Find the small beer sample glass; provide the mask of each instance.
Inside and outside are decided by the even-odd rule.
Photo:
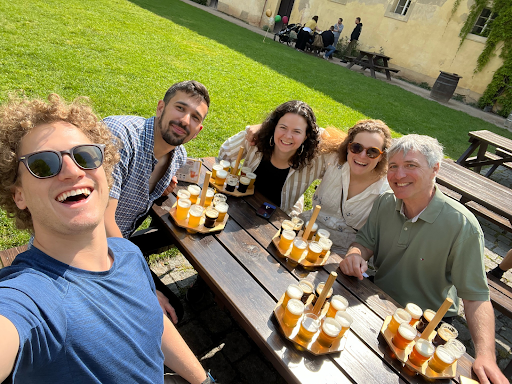
[[[223,187],[227,177],[228,176],[228,172],[227,171],[223,169],[216,172],[216,175],[215,182],[218,186]]]
[[[294,230],[298,236],[299,231],[301,230],[304,223],[304,221],[297,216],[295,216],[291,218],[291,220],[294,225]]]
[[[185,189],[179,189],[177,193],[177,200],[179,200],[181,198],[190,199],[190,195],[191,196],[189,191]]]
[[[314,285],[310,281],[303,279],[299,280],[298,284],[301,288],[303,291],[303,295],[301,299],[301,300],[305,305],[312,292],[313,294],[314,289]]]
[[[291,230],[293,231],[294,226],[292,222],[289,220],[285,220],[281,223],[281,226],[280,230],[279,235],[281,235],[283,230]]]
[[[458,338],[458,332],[456,328],[451,325],[446,323],[442,323],[437,330],[437,334],[433,340],[433,344],[437,347],[437,346],[446,344],[449,340]]]
[[[176,216],[177,220],[186,220],[191,204],[192,206],[191,200],[183,198],[179,200],[178,199],[177,205]]]
[[[315,291],[315,296],[312,303],[314,305],[321,294],[325,285],[325,282],[322,282],[318,283],[316,288]],[[326,297],[326,300],[329,300],[331,297],[333,293],[333,288],[331,288],[328,293]]]
[[[462,357],[466,351],[466,347],[463,343],[456,339],[450,339],[445,345],[446,348],[451,350],[454,355],[456,361]]]
[[[314,236],[315,238],[318,228],[318,224],[315,222],[312,227],[310,233],[308,237],[308,240],[312,240]],[[305,228],[307,228],[309,224],[309,220],[305,225]]]
[[[189,214],[189,218],[188,225],[194,227],[195,227],[199,226],[200,220],[203,214],[204,210],[204,208],[200,205],[195,204],[190,207]]]
[[[283,299],[282,306],[284,308],[286,308],[288,301],[291,299],[301,300],[303,293],[303,291],[301,287],[297,284],[290,284],[287,288]]]
[[[254,173],[250,172],[245,174],[245,177],[249,178],[250,182],[249,185],[249,189],[254,187],[254,185],[256,178],[257,175]]]
[[[242,193],[246,193],[250,182],[250,179],[246,177],[241,177],[238,186],[238,192]]]
[[[333,243],[329,238],[321,237],[318,242],[318,243],[322,249],[322,251],[320,255],[321,258],[323,258],[331,248]]]
[[[289,255],[288,258],[291,263],[296,263],[299,261],[303,254],[306,249],[307,249],[308,243],[301,238],[296,237],[293,241],[293,245],[292,250]]]
[[[236,187],[238,183],[238,177],[230,174],[227,177],[225,190],[230,192],[234,192]]]
[[[286,252],[289,248],[296,236],[295,232],[292,230],[284,230],[281,235],[279,243],[279,247]]]
[[[348,308],[349,304],[348,300],[344,297],[340,295],[334,295],[331,300],[329,306],[329,308],[326,314],[326,317],[329,317],[334,318],[337,312],[340,311],[344,311]]]
[[[241,164],[239,164],[237,169],[236,172],[232,172],[235,168],[236,164],[236,160],[233,160],[230,165],[230,167],[229,172],[230,172],[235,175],[239,175],[238,174],[240,170]]]
[[[342,328],[337,338],[340,339],[342,338],[353,322],[353,318],[345,311],[338,311],[335,316],[335,320],[336,320],[341,324]]]
[[[305,259],[311,263],[316,263],[322,251],[322,249],[318,242],[312,241],[311,240],[308,247],[308,251]]]
[[[410,313],[412,318],[409,324],[413,326],[418,322],[421,317],[423,313],[422,309],[417,305],[413,303],[408,303],[405,308],[406,311]]]
[[[228,210],[229,206],[227,203],[223,202],[220,202],[215,205],[215,208],[218,212],[217,222],[221,222],[224,221],[225,216]]]
[[[204,226],[208,228],[212,228],[215,227],[215,222],[216,222],[219,215],[219,213],[216,209],[212,207],[208,207],[205,211],[205,217]]]
[[[399,326],[403,323],[410,323],[410,322],[412,318],[410,314],[404,309],[400,308],[397,308],[390,321],[387,329],[391,331],[392,333],[396,333],[398,329]]]
[[[208,188],[206,194],[205,203],[205,207],[210,206],[212,203],[213,198],[215,194],[215,190],[212,188]]]
[[[330,235],[330,232],[324,229],[318,229],[317,233],[316,231],[316,235],[315,239],[316,241],[320,241],[321,238],[324,238],[329,239]]]
[[[190,202],[191,200],[192,204],[196,204],[197,202],[197,200],[201,192],[201,188],[199,186],[195,185],[189,185],[187,188],[187,189],[190,194]]]
[[[306,313],[303,317],[298,334],[297,335],[299,339],[305,343],[309,343],[320,327],[321,323],[317,315],[310,313]]]
[[[411,353],[408,359],[411,363],[419,367],[420,367],[434,354],[435,348],[431,342],[425,339],[418,339],[415,344]]]
[[[338,321],[330,317],[323,320],[322,325],[320,329],[320,333],[316,340],[322,347],[326,348],[330,348],[332,344],[337,338],[342,329],[342,325]]]
[[[223,170],[223,166],[222,165],[217,163],[218,164],[215,164],[212,168],[212,177],[215,181],[217,171],[222,170]]]
[[[294,299],[290,299],[288,302],[284,312],[283,318],[283,322],[289,327],[294,327],[304,312],[305,308],[304,304],[300,300]]]
[[[396,348],[403,350],[413,341],[417,334],[417,330],[408,323],[404,322],[398,328],[397,333],[393,336],[392,341]]]
[[[438,373],[442,373],[446,369],[455,361],[455,356],[452,350],[442,345],[437,347],[432,358],[428,364],[430,368],[434,371]]]
[[[241,176],[245,176],[252,171],[251,168],[247,167],[242,167],[240,171],[241,175]]]
[[[425,310],[420,318],[420,321],[418,322],[416,327],[418,332],[422,333],[434,317],[436,313],[436,312],[430,309],[426,309],[428,310]]]
[[[218,193],[214,195],[213,201],[213,205],[216,206],[216,204],[220,203],[221,202],[225,203],[227,200],[227,196],[223,194]]]
[[[224,171],[228,172],[230,168],[231,163],[229,161],[225,160],[221,160],[220,163],[220,165],[222,165]]]

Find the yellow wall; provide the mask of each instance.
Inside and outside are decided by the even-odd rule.
[[[265,14],[266,9],[270,9],[272,12],[272,17],[276,15],[280,4],[280,0],[218,0],[217,9],[222,12],[230,15],[245,21],[252,25],[259,26],[261,27],[269,23],[268,18]]]

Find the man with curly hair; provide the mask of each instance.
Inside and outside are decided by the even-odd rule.
[[[10,375],[14,382],[54,383],[59,382],[110,382],[163,383],[165,364],[192,383],[209,382],[200,364],[167,317],[162,315],[148,268],[138,248],[124,239],[106,239],[104,216],[112,181],[111,174],[118,157],[110,132],[96,117],[90,107],[78,101],[66,105],[57,95],[50,95],[48,103],[42,100],[13,99],[0,108],[0,205],[11,217],[15,217],[18,228],[33,229],[34,239],[32,248],[17,257],[11,266],[0,270],[0,383]]]
[[[202,123],[208,111],[210,100],[208,92],[204,85],[196,81],[184,81],[175,84],[168,89],[163,99],[158,102],[155,116],[147,119],[137,116],[112,116],[105,118],[104,122],[122,143],[120,151],[121,159],[114,171],[114,184],[110,192],[110,200],[105,216],[106,229],[108,237],[122,237],[130,239],[139,247],[145,256],[158,252],[164,247],[169,245],[169,237],[164,229],[153,223],[151,227],[142,234],[134,233],[148,215],[155,200],[171,192],[177,184],[175,173],[186,162],[187,154],[183,144],[195,138],[203,127]],[[183,315],[183,307],[178,298],[153,274],[159,300],[163,310],[176,324]]]

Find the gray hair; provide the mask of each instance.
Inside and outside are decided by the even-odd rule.
[[[425,135],[409,134],[393,140],[391,145],[387,151],[387,157],[390,159],[399,152],[403,152],[404,157],[410,150],[418,152],[424,155],[430,168],[433,168],[436,164],[441,162],[444,156],[442,146],[437,139]]]

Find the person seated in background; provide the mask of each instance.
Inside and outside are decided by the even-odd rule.
[[[334,32],[333,34],[334,28],[334,26],[331,26],[329,30],[322,32],[321,35],[323,41],[323,45],[326,50],[326,54],[322,57],[327,60],[333,57],[332,56],[332,55],[336,49],[336,47],[334,43],[335,39]]]
[[[494,333],[494,312],[490,302],[483,258],[484,237],[477,219],[462,204],[444,195],[434,183],[443,158],[443,149],[436,139],[427,136],[412,134],[394,140],[388,151],[388,167],[387,178],[393,192],[384,193],[376,200],[366,223],[357,233],[356,240],[350,247],[339,267],[344,274],[362,279],[367,267],[367,261],[373,256],[373,263],[377,270],[374,279],[375,284],[403,306],[410,302],[417,304],[423,309],[437,310],[448,296],[456,304],[449,309],[445,322],[458,314],[458,296],[462,298],[467,322],[475,347],[476,357],[472,368],[482,382],[509,383],[496,365]]]
[[[320,133],[314,113],[309,105],[301,101],[293,100],[280,105],[271,113],[261,125],[249,126],[244,130],[226,140],[222,145],[219,152],[218,160],[236,160],[240,146],[244,147],[243,159],[245,158],[243,166],[251,169],[257,176],[255,188],[273,203],[289,214],[293,213],[297,214],[303,211],[303,194],[315,179],[322,166],[323,158],[317,156]],[[257,132],[257,136],[252,135],[246,135],[246,131]]]
[[[12,99],[0,108],[0,205],[16,222],[17,228],[34,230],[33,246],[28,250],[18,255],[11,266],[0,270],[0,383],[10,375],[15,383],[101,382],[106,383],[164,383],[164,364],[192,383],[212,382],[169,319],[162,314],[149,270],[139,249],[126,239],[107,238],[104,221],[113,169],[119,158],[112,136],[106,126],[100,123],[90,107],[78,101],[67,104],[54,94],[49,96],[49,103],[41,100]]]
[[[502,259],[501,263],[492,270],[487,273],[499,279],[501,279],[504,273],[510,269],[512,268],[512,249],[507,252],[506,256]]]
[[[386,150],[391,144],[391,132],[387,125],[379,120],[361,120],[351,127],[341,143],[335,140],[334,130],[328,129],[331,139],[322,140],[321,147],[325,157],[325,170],[317,177],[323,179],[312,197],[312,206],[320,205],[322,208],[316,221],[318,227],[330,231],[330,239],[333,243],[331,250],[341,255],[345,254],[350,244],[355,241],[356,233],[365,223],[371,210],[373,203],[381,194],[389,189],[389,185],[386,179],[387,163]],[[306,222],[311,217],[312,211],[308,211],[299,216]]]
[[[318,16],[314,16],[312,19],[305,23],[302,29],[299,31],[297,41],[295,46],[296,50],[300,51],[304,51],[307,43],[312,42],[313,33],[316,31],[321,32],[321,31],[317,26]]]

